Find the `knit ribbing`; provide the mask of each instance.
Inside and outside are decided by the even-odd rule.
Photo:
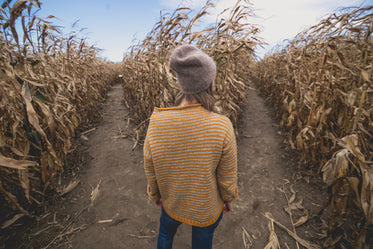
[[[211,225],[217,220],[222,210],[224,201],[228,202],[234,200],[238,194],[237,181],[237,155],[236,140],[231,122],[227,117],[211,112],[198,105],[192,105],[184,107],[164,108],[155,108],[151,118],[144,146],[144,167],[148,182],[148,193],[151,200],[162,198],[163,208],[173,218],[184,223],[202,227]]]

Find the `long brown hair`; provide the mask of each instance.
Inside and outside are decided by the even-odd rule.
[[[175,99],[175,106],[181,105],[180,104],[184,98],[189,102],[193,102],[195,100],[199,103],[206,109],[210,111],[215,112],[215,99],[212,92],[212,83],[209,88],[206,90],[196,94],[186,94],[182,92],[178,93]]]

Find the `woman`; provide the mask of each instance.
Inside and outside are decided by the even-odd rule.
[[[228,118],[213,112],[214,106],[214,99],[212,94],[216,72],[216,66],[213,59],[196,47],[189,45],[178,46],[172,53],[169,62],[169,67],[175,74],[181,91],[176,99],[176,106],[169,108],[156,108],[151,116],[144,147],[144,167],[148,182],[148,191],[149,197],[158,206],[162,208],[157,246],[158,249],[165,249],[172,248],[173,239],[179,224],[184,223],[192,226],[192,249],[211,249],[214,231],[222,217],[223,212],[229,212],[233,209],[231,203],[238,195],[237,180],[237,153],[236,140],[231,122]]]

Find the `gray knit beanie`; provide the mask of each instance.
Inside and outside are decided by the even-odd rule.
[[[176,75],[178,83],[182,92],[186,94],[196,94],[208,89],[216,76],[216,67],[215,63],[213,59],[199,49],[191,45],[181,45],[175,49],[172,53],[170,57],[169,64],[170,69],[174,71]]]

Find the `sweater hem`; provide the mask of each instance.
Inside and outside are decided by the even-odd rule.
[[[171,213],[164,208],[164,205],[163,207],[164,211],[172,218],[178,221],[188,225],[200,227],[207,227],[213,224],[217,221],[221,214],[223,210],[224,206],[224,204],[223,204],[220,209],[217,216],[213,219],[209,221],[205,222],[199,222],[184,218],[177,216]]]

